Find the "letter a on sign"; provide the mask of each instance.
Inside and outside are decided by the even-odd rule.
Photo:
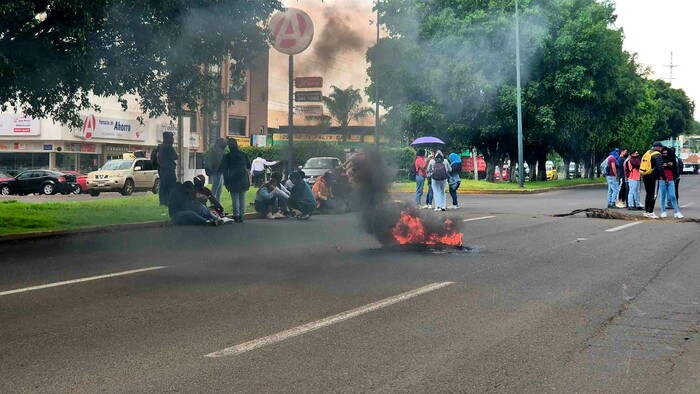
[[[88,139],[92,138],[94,131],[95,133],[96,127],[96,119],[94,115],[89,115],[85,118],[84,123],[82,129],[82,137],[86,139]]]
[[[270,22],[270,27],[274,40],[273,46],[280,52],[290,55],[298,54],[307,49],[313,39],[314,31],[313,24],[308,14],[298,9],[292,8],[288,8],[283,12],[279,12],[273,16]]]

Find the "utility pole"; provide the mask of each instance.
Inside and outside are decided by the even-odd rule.
[[[379,108],[379,98],[378,69],[379,68],[375,67],[375,105],[375,123],[374,138],[375,146],[379,146],[379,125],[380,121]],[[376,35],[377,49],[379,42],[380,37],[379,8],[380,0],[377,0],[376,5],[377,10],[376,21]]]
[[[289,101],[288,106],[288,121],[287,144],[287,157],[288,163],[287,167],[288,175],[291,175],[294,169],[293,154],[293,139],[294,137],[293,130],[294,90],[294,60],[293,55],[289,55],[288,69],[289,75],[288,98]]]
[[[517,91],[517,112],[518,158],[518,169],[519,187],[524,189],[524,175],[523,141],[522,118],[521,85],[520,54],[519,22],[518,0],[515,0],[515,20],[516,24],[515,28],[516,44],[516,69]]]
[[[663,66],[669,68],[670,74],[668,80],[669,83],[672,84],[674,79],[675,79],[673,76],[673,69],[680,66],[676,65],[674,65],[673,60],[673,52],[671,52],[670,61],[670,63],[671,64]]]

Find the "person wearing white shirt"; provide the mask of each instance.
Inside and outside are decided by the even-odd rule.
[[[265,166],[271,166],[276,165],[279,161],[268,161],[261,157],[257,157],[252,161],[251,166],[251,173],[254,185],[259,188],[265,181]]]

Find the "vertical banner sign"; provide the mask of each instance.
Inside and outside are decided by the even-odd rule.
[[[288,120],[289,126],[287,150],[288,172],[290,175],[294,167],[293,156],[293,92],[294,84],[293,55],[303,52],[309,46],[313,39],[314,33],[313,24],[308,14],[298,9],[293,8],[289,8],[284,11],[276,13],[272,18],[269,25],[272,33],[273,41],[273,47],[280,52],[289,55],[289,91],[288,98],[289,102],[288,111]]]

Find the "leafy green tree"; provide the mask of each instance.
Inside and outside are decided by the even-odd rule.
[[[310,118],[329,124],[332,120],[338,123],[342,134],[346,139],[350,133],[349,125],[353,121],[359,121],[375,113],[372,108],[362,106],[363,100],[361,94],[360,89],[355,89],[351,86],[345,89],[341,89],[336,86],[331,86],[332,92],[327,96],[323,96],[323,102],[330,114],[319,117],[310,117]]]
[[[102,96],[116,96],[126,108],[125,95],[138,95],[141,110],[151,116],[179,114],[185,107],[198,108],[201,97],[208,97],[213,86],[200,67],[204,64],[215,64],[228,55],[237,62],[233,74],[240,76],[260,51],[267,50],[269,35],[264,26],[272,12],[281,8],[280,0],[200,0],[196,1],[128,0],[13,0],[0,3],[0,100],[2,111],[11,108],[34,117],[51,117],[63,123],[79,124],[79,110],[100,109],[91,100],[91,94]]]

